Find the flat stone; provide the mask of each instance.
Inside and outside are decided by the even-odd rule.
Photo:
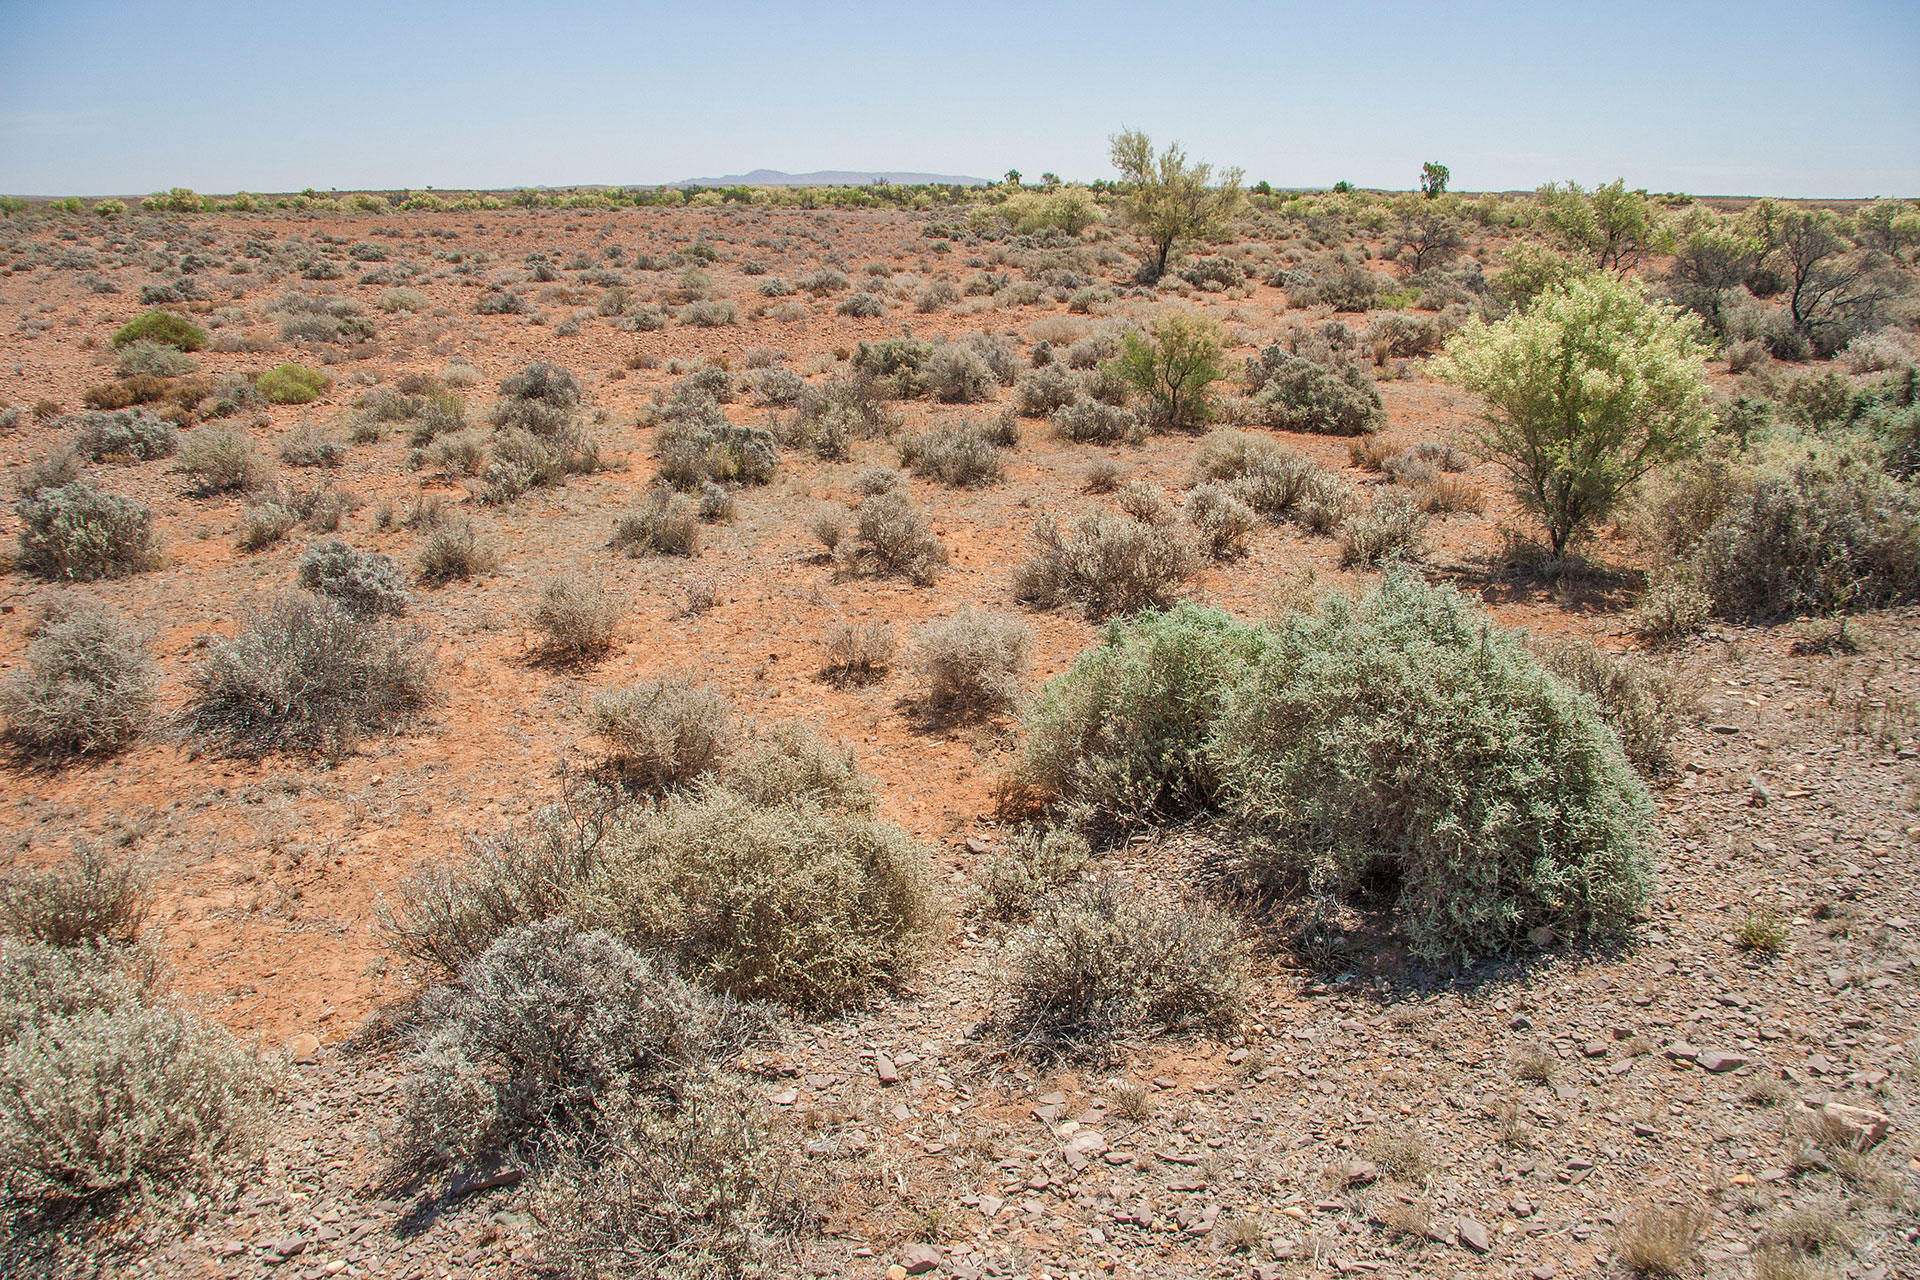
[[[1345,1165],[1344,1171],[1347,1182],[1351,1185],[1364,1185],[1372,1182],[1378,1177],[1378,1169],[1374,1162],[1356,1158]]]
[[[905,1247],[901,1252],[900,1264],[907,1276],[922,1275],[932,1271],[939,1267],[941,1260],[941,1254],[930,1245],[920,1244],[913,1244]]]
[[[1005,1202],[1000,1197],[989,1195],[980,1197],[978,1207],[983,1217],[990,1219],[998,1215]]]
[[[1852,1144],[1864,1150],[1877,1144],[1885,1138],[1892,1128],[1891,1121],[1885,1113],[1872,1109],[1834,1102],[1829,1102],[1819,1108],[1819,1115],[1844,1134]]]
[[[1456,1230],[1461,1244],[1473,1252],[1484,1254],[1491,1250],[1491,1241],[1488,1229],[1472,1217],[1463,1216],[1458,1219]]]
[[[966,848],[975,855],[990,853],[994,847],[992,843],[977,836],[967,838]]]
[[[898,1083],[900,1077],[897,1066],[892,1058],[885,1054],[876,1054],[874,1060],[874,1070],[879,1083],[884,1086],[890,1086]]]
[[[301,1064],[310,1064],[316,1061],[322,1045],[316,1035],[304,1032],[295,1035],[287,1041],[286,1048],[291,1061]]]
[[[1718,1049],[1703,1049],[1696,1055],[1695,1062],[1710,1072],[1721,1073],[1734,1070],[1747,1065],[1749,1061],[1747,1057],[1735,1052]]]
[[[1584,1045],[1582,1051],[1585,1056],[1591,1058],[1605,1057],[1609,1049],[1608,1042],[1600,1040],[1591,1040]]]
[[[1668,1059],[1676,1061],[1694,1061],[1701,1051],[1695,1046],[1685,1041],[1676,1041],[1667,1045],[1663,1052]]]

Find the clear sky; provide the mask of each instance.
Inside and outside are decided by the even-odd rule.
[[[1920,195],[1920,0],[1749,0],[1745,3],[1284,3],[925,4],[440,2],[232,3],[195,0],[0,0],[0,191],[19,194],[137,194],[179,184],[206,191],[648,183],[766,168],[930,171],[996,177],[1010,167],[1085,180],[1107,176],[1106,137],[1128,126],[1280,186],[1413,186],[1423,159],[1450,164],[1456,189],[1531,188],[1548,179],[1612,180],[1657,190],[1821,196]]]

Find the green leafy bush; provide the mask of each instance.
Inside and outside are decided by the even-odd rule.
[[[150,342],[189,352],[201,350],[208,344],[208,336],[205,331],[182,317],[165,311],[152,311],[136,318],[115,333],[111,344],[117,349],[124,348],[135,342]]]
[[[276,366],[261,375],[255,384],[259,394],[270,403],[284,405],[309,403],[324,394],[332,382],[323,372],[290,362]]]
[[[18,563],[26,571],[51,581],[89,581],[119,577],[156,568],[160,558],[155,547],[152,514],[144,504],[114,495],[99,493],[84,483],[75,482],[39,489],[15,503],[15,513],[20,521]]]
[[[1112,368],[1146,403],[1146,419],[1155,429],[1202,430],[1213,414],[1211,385],[1222,376],[1223,335],[1215,322],[1203,314],[1170,310],[1155,318],[1150,334],[1125,333],[1120,354],[1110,363]]]

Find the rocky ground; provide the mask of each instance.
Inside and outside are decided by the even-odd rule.
[[[959,916],[955,940],[908,995],[856,1017],[790,1028],[748,1058],[819,1181],[824,1234],[804,1244],[796,1271],[823,1276],[1272,1277],[1316,1274],[1558,1276],[1620,1274],[1630,1252],[1691,1211],[1701,1250],[1682,1274],[1787,1276],[1765,1268],[1769,1244],[1813,1244],[1818,1273],[1870,1280],[1920,1274],[1920,1024],[1920,747],[1920,616],[1908,611],[1855,624],[1858,654],[1794,653],[1814,631],[1723,629],[1679,659],[1698,698],[1679,737],[1680,772],[1660,794],[1667,843],[1659,908],[1628,945],[1604,953],[1570,950],[1549,939],[1539,953],[1448,975],[1414,970],[1395,953],[1363,946],[1319,973],[1263,952],[1252,1019],[1241,1038],[1123,1043],[1105,1063],[1021,1061],[982,1031],[1005,938],[999,928]],[[297,1042],[285,1073],[286,1104],[263,1177],[198,1210],[179,1238],[154,1242],[137,1275],[435,1278],[528,1275],[541,1249],[525,1183],[436,1185],[410,1197],[386,1191],[378,1138],[404,1088],[405,1053],[368,1035],[336,1047]],[[1189,882],[1204,840],[1181,832],[1107,856],[1108,868],[1154,891]],[[947,858],[958,901],[978,856],[962,838]],[[991,848],[995,832],[983,816],[971,847]]]

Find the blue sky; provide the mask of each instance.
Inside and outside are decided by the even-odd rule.
[[[1847,196],[1920,193],[1920,3],[1899,2],[1653,4],[1331,3],[865,4],[361,3],[315,4],[0,0],[0,191],[27,194],[136,194],[178,184],[206,191],[648,183],[753,169],[899,169],[996,176],[1010,167],[1086,180],[1107,176],[1106,136],[1129,126],[1281,186],[1413,186],[1423,159],[1449,163],[1457,189],[1530,188],[1555,177],[1695,192]]]

